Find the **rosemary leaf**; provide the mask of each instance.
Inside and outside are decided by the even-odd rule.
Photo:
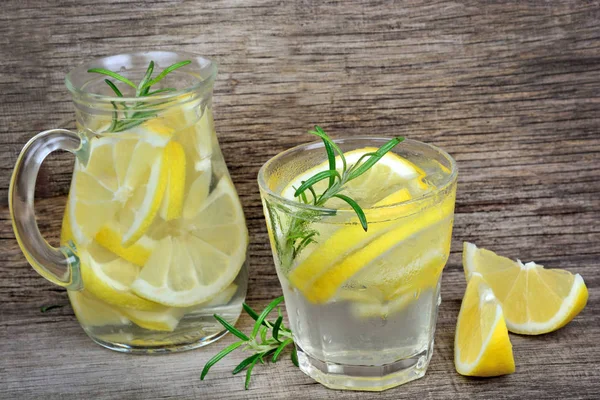
[[[246,335],[230,324],[225,320],[216,314],[214,314],[214,318],[230,332],[237,337],[241,339],[246,341],[250,339],[246,336]]]
[[[244,341],[240,341],[232,344],[220,352],[215,355],[214,357],[210,359],[204,367],[201,374],[200,379],[203,380],[206,375],[209,371],[211,367],[227,355],[245,343]]]
[[[356,213],[358,217],[362,227],[366,233],[368,228],[366,216],[365,216],[364,212],[357,202],[345,195],[339,194],[337,194],[333,196],[342,200],[349,204]]]
[[[255,338],[261,325],[269,313],[280,303],[284,300],[283,296],[280,296],[272,301],[262,312],[258,317],[255,324],[252,332],[251,337]]]
[[[279,341],[278,335],[279,337],[279,331],[281,327],[281,324],[283,320],[283,316],[280,315],[277,319],[273,327],[273,338],[278,341]]]
[[[245,359],[237,366],[235,368],[232,372],[233,375],[235,375],[242,371],[256,359],[260,358],[262,357],[262,353],[257,353],[250,356]]]
[[[317,173],[307,180],[302,183],[295,192],[294,195],[296,197],[300,196],[309,187],[322,180],[326,179],[330,177],[338,177],[341,181],[341,177],[338,171],[334,170],[325,170]]]
[[[191,61],[187,60],[185,61],[179,62],[172,65],[164,69],[157,77],[146,83],[142,86],[142,90],[146,88],[154,85],[160,81],[167,75],[173,71],[191,63]]]
[[[86,71],[89,73],[95,73],[102,74],[108,76],[109,76],[126,84],[134,88],[135,89],[137,89],[137,86],[130,80],[112,71],[101,68],[93,68]]]
[[[291,339],[287,339],[281,343],[275,352],[274,352],[272,360],[273,362],[277,362],[277,360],[280,354],[288,345],[293,343],[293,339],[289,338]]]
[[[248,390],[251,376],[252,370],[254,366],[258,360],[258,358],[257,358],[253,360],[248,367],[246,374],[245,385],[244,384],[245,390]]]

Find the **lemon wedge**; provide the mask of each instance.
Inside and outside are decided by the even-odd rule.
[[[133,292],[144,298],[167,306],[184,307],[196,305],[209,300],[225,289],[233,282],[244,262],[248,240],[241,206],[231,180],[225,175],[202,204],[198,204],[196,198],[188,197],[186,203],[192,202],[197,205],[195,212],[189,211],[188,218],[181,218],[172,222],[162,230],[154,233],[160,237],[158,244],[144,267],[131,285]],[[192,205],[184,203],[184,209],[193,209]]]
[[[464,242],[463,264],[467,280],[477,273],[482,275],[502,305],[509,331],[516,333],[534,335],[546,333],[559,329],[568,323],[585,307],[588,297],[588,291],[582,277],[578,274],[574,275],[567,271],[558,269],[547,269],[532,262],[525,264],[497,255],[489,250],[477,248],[473,243]]]
[[[479,274],[474,274],[468,283],[458,318],[455,336],[454,361],[457,372],[463,375],[485,377],[497,376],[514,373],[515,367],[511,342],[510,342],[502,308],[491,289],[485,282]]]
[[[87,166],[77,163],[73,177],[68,206],[71,233],[78,244],[89,244],[104,224],[113,219],[120,209],[127,210],[128,220],[127,228],[122,235],[122,247],[128,247],[142,237],[152,222],[159,209],[167,183],[167,173],[165,152],[163,148],[157,148],[144,141],[101,137],[91,141],[89,160]]]

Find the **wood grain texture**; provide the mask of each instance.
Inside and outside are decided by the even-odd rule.
[[[325,1],[177,1],[4,0],[0,20],[0,316],[0,399],[147,399],[180,398],[226,399],[405,398],[433,399],[512,398],[517,399],[600,398],[600,390],[600,170],[600,3],[596,1]],[[336,136],[366,135],[381,136],[404,135],[442,146],[458,160],[460,174],[452,254],[443,278],[442,295],[434,357],[425,378],[378,395],[327,390],[287,363],[255,368],[251,390],[243,391],[243,378],[229,373],[243,356],[237,355],[215,366],[205,382],[198,379],[203,364],[219,349],[233,341],[228,337],[207,349],[160,357],[140,357],[115,354],[92,343],[79,327],[69,306],[42,315],[40,305],[68,302],[65,292],[42,279],[27,265],[12,234],[7,204],[9,177],[20,148],[36,132],[55,127],[73,127],[73,110],[62,79],[67,71],[86,59],[136,49],[170,49],[190,51],[213,57],[221,66],[215,90],[216,126],[223,152],[241,197],[251,235],[249,303],[259,308],[281,293],[271,258],[255,177],[261,164],[278,152],[310,139],[303,133],[316,122]],[[455,373],[452,361],[454,328],[465,284],[460,263],[461,241],[468,240],[508,256],[582,273],[591,294],[585,311],[564,329],[539,337],[511,336],[517,365],[516,374],[496,379],[467,379]],[[37,210],[42,231],[55,242],[73,160],[65,153],[50,157],[39,178]],[[238,326],[248,330],[251,320],[243,317]]]

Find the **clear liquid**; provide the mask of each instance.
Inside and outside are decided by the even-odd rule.
[[[118,351],[132,352],[150,352],[171,351],[197,347],[218,339],[224,332],[222,326],[215,321],[213,314],[217,313],[233,325],[239,317],[246,292],[247,280],[245,257],[247,242],[222,243],[212,238],[214,230],[224,229],[218,223],[200,228],[193,226],[185,217],[208,201],[221,181],[231,181],[215,135],[211,108],[193,104],[159,113],[155,120],[173,132],[169,140],[180,144],[185,154],[185,179],[183,191],[183,212],[179,218],[167,221],[158,212],[145,236],[160,244],[164,238],[176,238],[183,242],[190,234],[200,238],[223,253],[244,255],[236,270],[217,295],[204,300],[199,304],[187,304],[183,307],[157,303],[157,310],[153,315],[140,313],[135,307],[130,308],[119,299],[110,297],[110,293],[94,291],[93,282],[83,280],[84,290],[68,293],[75,312],[81,324],[90,337],[100,344]],[[98,243],[96,236],[79,242],[72,233],[72,227],[67,208],[63,224],[61,243],[66,246],[72,241],[78,253],[92,253],[96,247],[110,250]],[[126,131],[115,133],[104,133],[99,136],[89,133],[88,139],[92,149],[94,141],[107,137],[127,141],[149,140],[144,135],[145,124]],[[127,225],[126,204],[116,197],[117,210],[111,218],[112,222]],[[102,132],[111,119],[85,120],[85,130]],[[199,277],[209,282],[214,270],[203,267],[197,272]],[[232,201],[240,211],[239,198],[235,195],[216,207],[231,207]],[[73,176],[72,191],[78,176],[86,167],[78,160]],[[94,157],[106,157],[102,152],[91,152],[88,164],[112,160],[93,160]],[[98,228],[84,224],[81,228],[87,232],[96,232]],[[243,214],[239,223],[239,229],[246,231]],[[115,159],[132,156],[125,154],[117,154]],[[173,281],[190,279],[171,277]],[[81,269],[87,268],[83,257]],[[130,192],[136,193],[139,187],[133,187]],[[141,271],[147,265],[138,263]],[[204,189],[195,182],[203,182]],[[91,224],[98,223],[89,218]],[[191,259],[194,263],[203,261]],[[169,322],[161,325],[163,319]],[[148,182],[142,179],[142,185]]]

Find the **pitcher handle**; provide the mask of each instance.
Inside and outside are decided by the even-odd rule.
[[[82,284],[79,267],[79,259],[72,248],[65,246],[56,248],[47,243],[40,233],[36,220],[34,206],[34,195],[37,176],[42,162],[48,155],[56,150],[66,150],[76,155],[82,146],[82,141],[79,135],[71,131],[63,129],[53,129],[39,133],[24,146],[17,160],[10,184],[9,193],[9,205],[13,228],[17,241],[27,260],[38,273],[53,283],[71,290],[81,290]]]

